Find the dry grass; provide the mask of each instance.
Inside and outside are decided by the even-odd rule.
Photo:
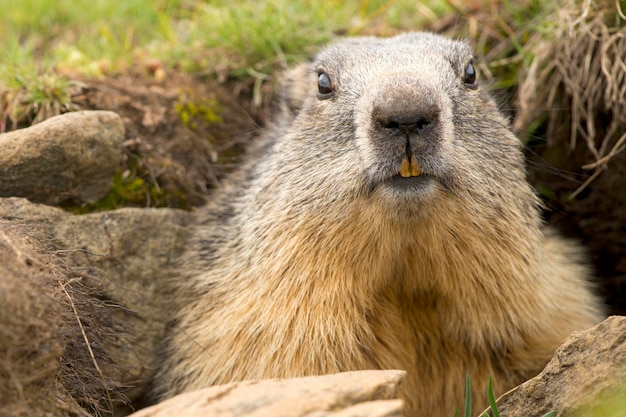
[[[113,303],[100,300],[93,290],[85,289],[76,271],[64,264],[62,253],[44,245],[43,241],[49,242],[34,226],[25,223],[0,219],[0,349],[0,415],[10,417],[41,415],[54,417],[69,416],[94,416],[111,415],[111,410],[126,399],[118,392],[121,387],[112,377],[115,367],[104,346],[112,340],[124,342],[125,330],[111,320],[112,312],[120,307]]]
[[[60,311],[59,305],[55,301],[53,285],[51,277],[45,270],[46,262],[37,252],[29,236],[30,231],[25,225],[0,219],[0,301],[0,400],[0,415],[11,417],[24,416],[36,411],[46,415],[56,416],[65,415],[55,406],[62,402],[56,395],[56,379],[58,358],[62,353],[62,346],[58,339],[58,332],[61,326]],[[62,408],[72,409],[71,402]]]
[[[585,0],[581,2],[569,2],[563,7],[557,7],[546,22],[554,22],[554,27],[543,33],[536,33],[524,47],[535,55],[529,66],[522,71],[519,84],[519,112],[514,126],[518,131],[526,128],[544,112],[548,115],[547,128],[549,141],[566,140],[572,150],[579,140],[583,140],[593,160],[582,167],[594,172],[570,197],[575,197],[609,166],[611,159],[626,148],[626,17],[618,0]]]

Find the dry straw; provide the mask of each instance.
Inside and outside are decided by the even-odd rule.
[[[565,137],[571,150],[582,138],[594,161],[582,167],[594,172],[571,196],[573,198],[606,169],[611,159],[626,148],[626,15],[619,0],[585,0],[581,3],[577,1],[556,8],[548,22],[554,22],[555,27],[531,36],[525,49],[533,52],[534,58],[529,66],[522,72],[519,87],[519,112],[514,125],[515,130],[522,130],[547,110],[548,114],[548,138],[552,143]]]

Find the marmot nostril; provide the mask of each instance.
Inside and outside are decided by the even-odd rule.
[[[381,127],[388,130],[397,131],[405,135],[418,133],[432,124],[433,120],[428,118],[415,118],[415,120],[403,120],[399,121],[393,120],[381,123]]]

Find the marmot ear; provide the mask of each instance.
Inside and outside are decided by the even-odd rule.
[[[280,107],[281,117],[289,121],[293,120],[301,109],[305,100],[309,97],[315,97],[316,87],[315,72],[311,70],[311,65],[308,63],[302,63],[286,71],[282,76],[282,80],[279,84],[278,96],[280,101]]]

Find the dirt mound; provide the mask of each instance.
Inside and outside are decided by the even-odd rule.
[[[264,113],[264,108],[253,107],[243,84],[221,84],[214,80],[201,80],[186,74],[171,72],[158,79],[148,73],[137,72],[132,74],[116,75],[103,79],[84,79],[81,93],[74,98],[77,108],[94,110],[105,109],[114,111],[122,116],[126,132],[126,139],[123,144],[125,161],[116,178],[113,193],[96,208],[116,208],[120,206],[143,206],[189,208],[201,204],[206,197],[208,190],[217,183],[224,172],[233,168],[241,151],[241,145],[252,138]],[[89,210],[95,207],[85,207]]]

